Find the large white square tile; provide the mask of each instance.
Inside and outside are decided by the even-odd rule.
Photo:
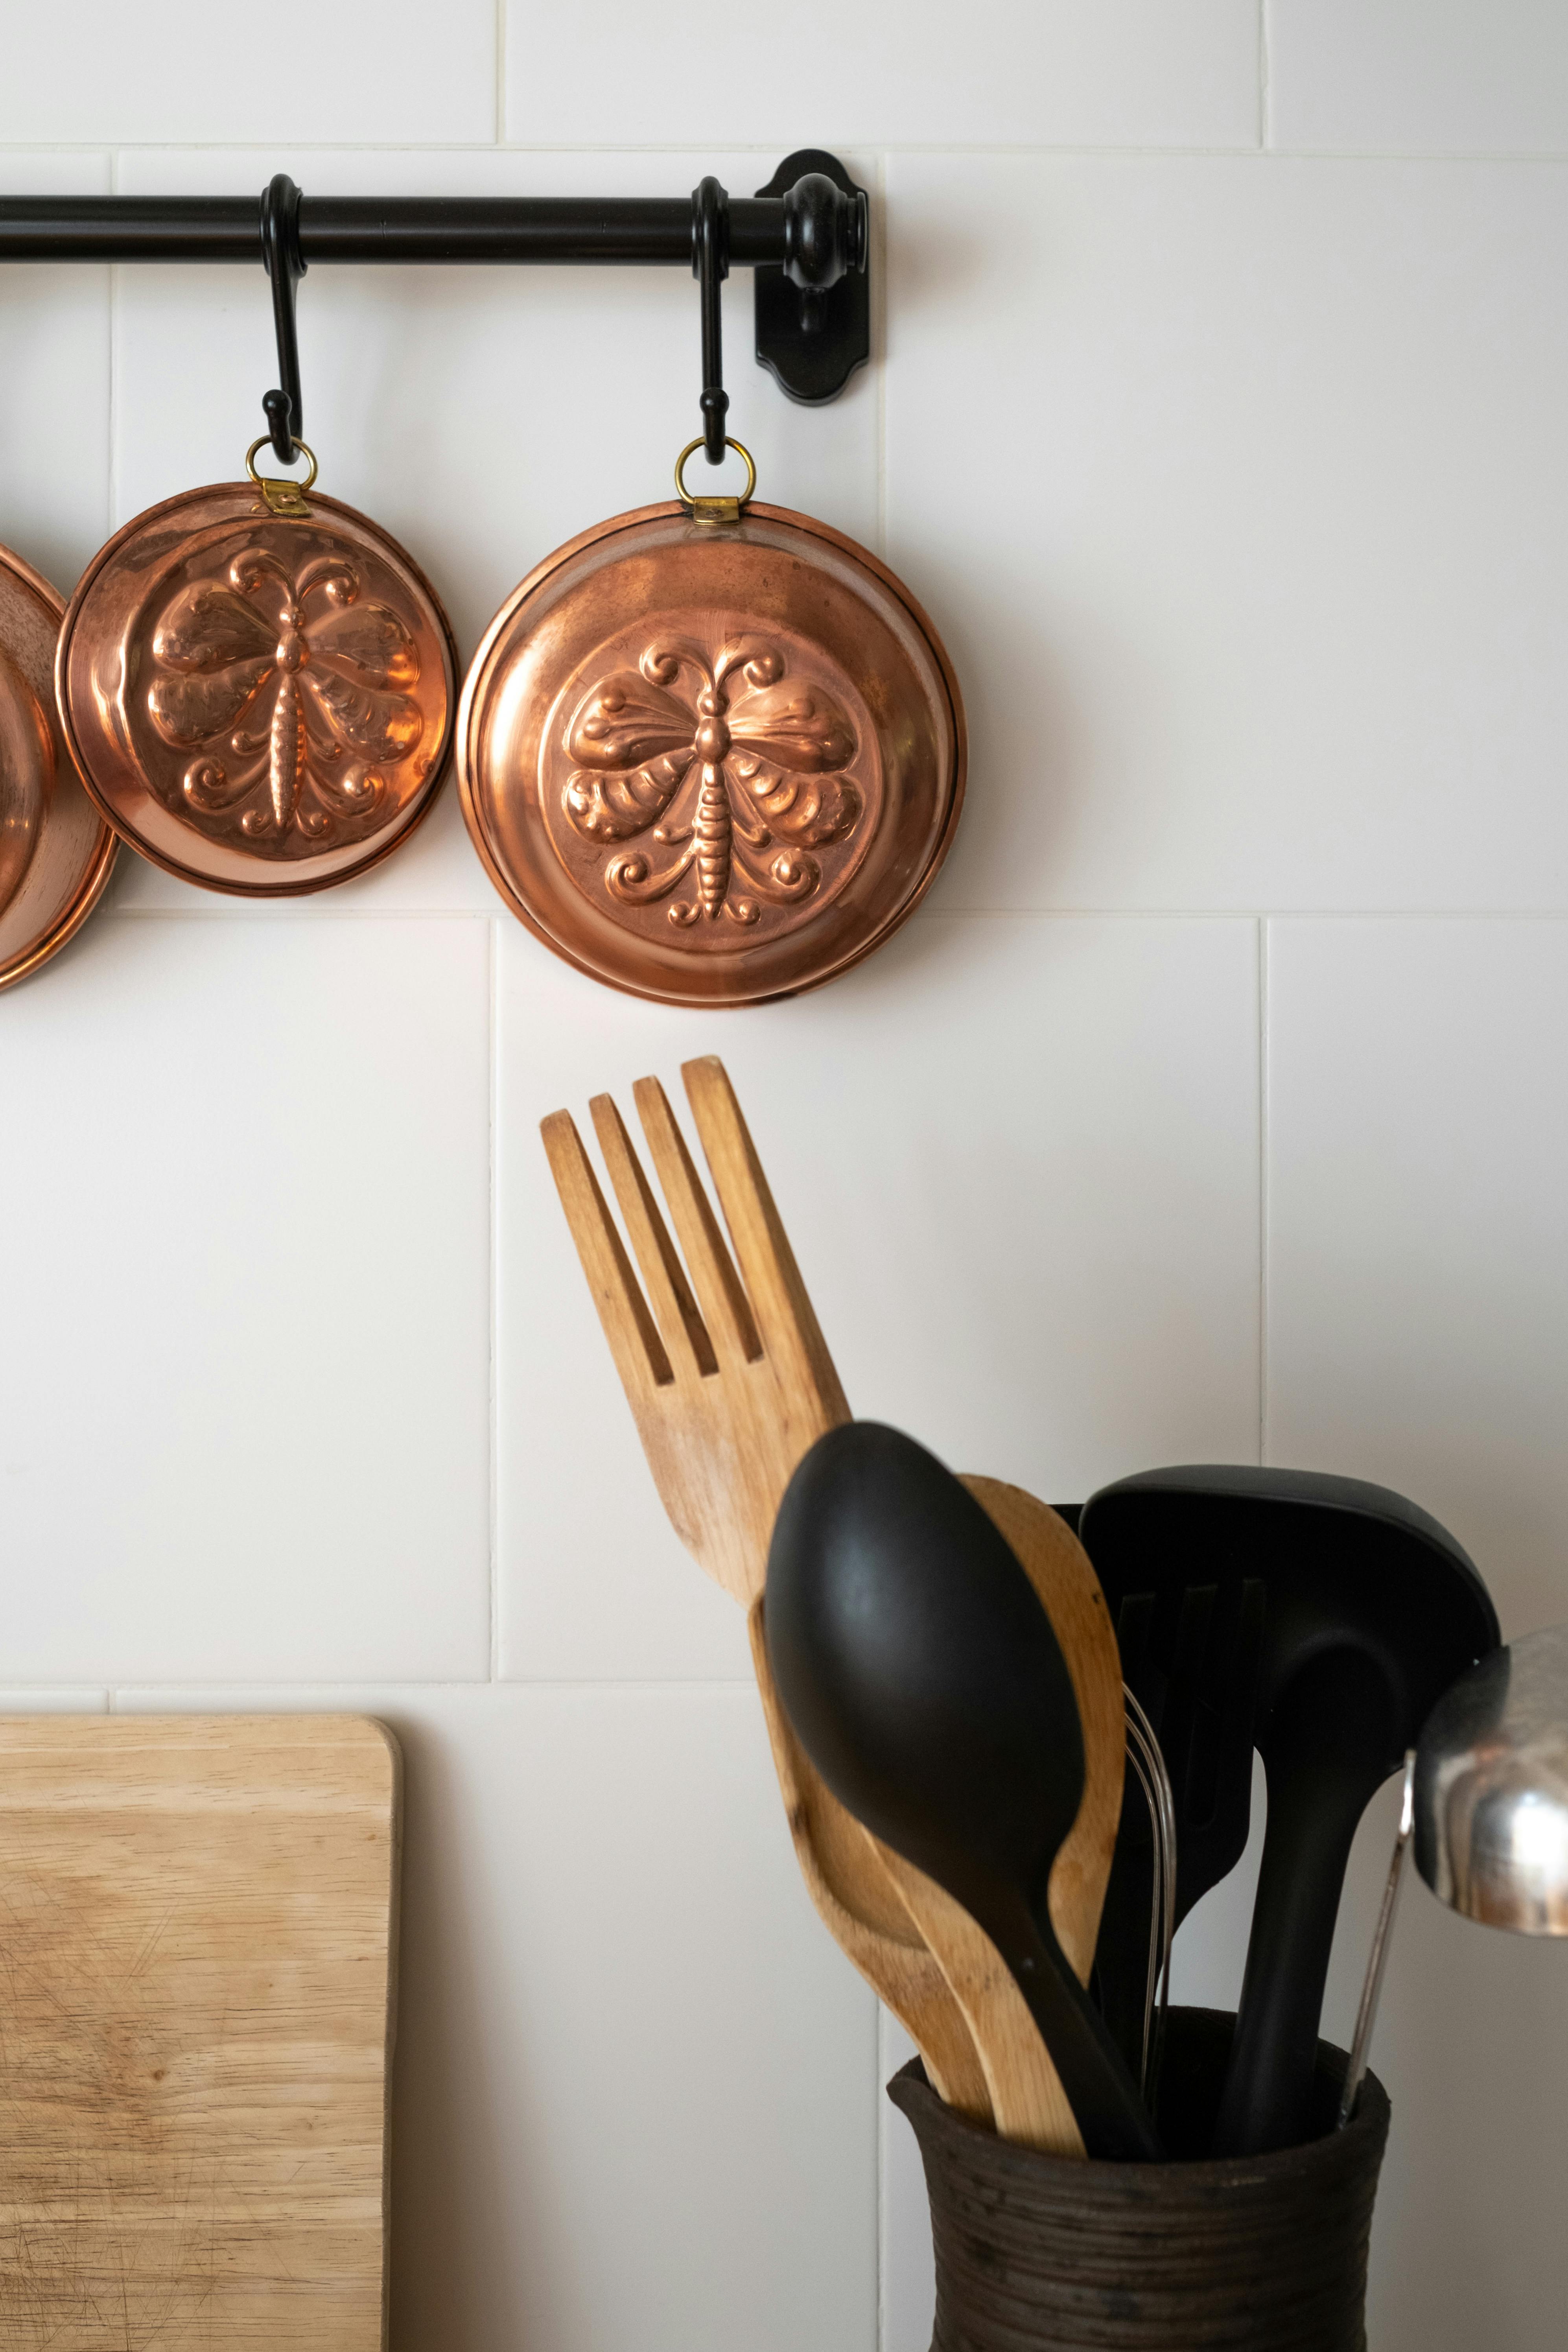
[[[841,141],[1140,145],[1252,146],[1258,136],[1258,24],[1254,0],[1038,0],[1024,10],[1009,0],[984,0],[960,13],[928,0],[906,0],[894,17],[862,0],[848,7],[806,0],[763,49],[689,4],[654,15],[624,0],[592,0],[571,9],[507,0],[507,134],[515,140],[649,142],[678,121],[687,135],[694,76],[743,74],[747,134],[787,151]]]
[[[1541,908],[1568,901],[1568,800],[1560,784],[1568,723],[1568,572],[1560,557],[1568,525],[1567,170],[1556,165],[1159,159],[988,159],[894,155],[889,164],[888,533],[889,553],[946,635],[968,702],[973,740],[969,804],[939,902],[947,907]]]
[[[492,0],[447,0],[437,10],[419,0],[316,0],[308,16],[269,26],[227,0],[152,0],[132,10],[110,0],[58,0],[58,5],[14,10],[7,18],[6,72],[0,105],[0,137],[15,140],[234,142],[349,140],[488,140],[495,136],[495,15]]]
[[[1568,1492],[1561,1442],[1568,1399],[1568,1122],[1554,1078],[1568,1003],[1568,924],[1548,920],[1278,921],[1268,930],[1267,1452],[1269,1460],[1366,1476],[1410,1495],[1455,1531],[1492,1588],[1506,1636],[1568,1615]],[[1568,2284],[1568,2249],[1549,2213],[1568,2091],[1560,1953],[1451,1918],[1416,1885],[1405,1893],[1373,2060],[1394,2098],[1394,2126],[1373,2240],[1371,2338],[1395,2352],[1485,2342],[1521,2352],[1553,2339]],[[1363,1823],[1342,1907],[1326,2030],[1348,2033],[1392,1831],[1393,1790],[1385,1790]]]
[[[1277,921],[1268,933],[1266,1443],[1268,1460],[1369,1477],[1409,1495],[1454,1530],[1491,1587],[1506,1636],[1568,1616],[1568,1487],[1562,1439],[1568,1398],[1568,1125],[1556,1076],[1568,1003],[1568,924],[1555,920]],[[1522,2351],[1554,2339],[1568,2284],[1568,2252],[1549,2204],[1561,2172],[1568,2071],[1561,1953],[1451,1918],[1415,1884],[1405,1892],[1373,2059],[1394,2100],[1394,2133],[1374,2230],[1370,2338],[1395,2352],[1484,2343]],[[1348,2034],[1392,1834],[1394,1790],[1368,1811],[1346,1886],[1326,2013],[1329,2032]]]
[[[1268,932],[1267,1416],[1268,1459],[1373,1478],[1407,1493],[1454,1529],[1491,1586],[1507,1635],[1568,1614],[1568,1108],[1555,1076],[1568,1008],[1568,922],[1533,921],[1350,921],[1275,923]]]
[[[960,919],[921,914],[870,961],[828,988],[776,1006],[710,1016],[647,1005],[582,981],[512,925],[500,931],[498,1053],[500,1631],[502,1672],[517,1675],[745,1673],[741,1612],[691,1564],[666,1524],[570,1240],[537,1133],[542,1115],[567,1106],[586,1135],[589,1096],[610,1088],[631,1118],[631,1079],[656,1071],[679,1106],[681,1060],[717,1051],[732,1076],[855,1412],[907,1428],[954,1465],[1010,1478],[1048,1499],[1078,1499],[1101,1481],[1157,1461],[1256,1457],[1258,1422],[1257,940],[1251,922]]]
[[[0,317],[4,329],[5,363],[0,369],[0,541],[17,551],[68,595],[84,564],[105,537],[108,521],[110,389],[109,270],[97,265],[17,263],[0,268]],[[106,194],[110,182],[107,154],[15,148],[0,151],[0,196]]]
[[[428,574],[450,614],[463,663],[503,596],[550,550],[602,518],[670,496],[674,457],[700,425],[698,290],[685,268],[318,267],[300,283],[298,310],[306,438],[321,459],[322,488],[367,511],[402,541]],[[117,272],[116,523],[188,487],[234,478],[262,424],[261,394],[278,380],[269,289],[259,262],[254,270],[129,264]],[[289,168],[308,194],[687,195],[703,169],[744,192],[766,176],[754,155],[311,152],[290,156],[149,151],[120,158],[120,184],[141,193],[258,191],[273,168]],[[864,541],[878,535],[878,399],[868,371],[824,410],[792,404],[752,358],[752,273],[738,269],[725,289],[726,372],[734,432],[756,455],[763,498],[812,511]],[[450,791],[405,849],[316,906],[495,908]],[[190,888],[138,864],[121,885],[129,905],[189,904]]]
[[[405,1765],[399,2020],[393,2126],[393,2339],[402,2352],[515,2352],[521,2345],[561,2352],[873,2352],[877,2309],[877,2005],[819,1923],[798,1879],[754,1692],[377,1689],[121,1692],[120,1706],[353,1707],[391,1722]]]
[[[0,1397],[5,1661],[13,1681],[192,1675],[486,1675],[489,1667],[488,929],[475,919],[276,923],[99,915],[69,953],[3,1001],[0,1066],[6,1141],[0,1161],[0,1225],[8,1235]]]
[[[1552,0],[1266,0],[1269,142],[1289,149],[1391,152],[1562,152],[1568,145],[1568,16]]]

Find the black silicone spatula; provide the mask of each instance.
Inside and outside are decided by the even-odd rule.
[[[1056,1939],[1047,1900],[1052,1864],[1077,1816],[1084,1784],[1084,1750],[1071,1678],[1048,1618],[1022,1567],[985,1512],[934,1456],[896,1430],[855,1422],[822,1436],[797,1467],[778,1512],[766,1573],[765,1633],[773,1682],[795,1734],[830,1790],[858,1819],[952,1895],[985,1933],[1008,1969],[1042,2037],[1090,2157],[1153,2159],[1159,2146],[1129,2071]]]
[[[1083,1507],[1080,1533],[1117,1622],[1142,1622],[1155,1653],[1172,1647],[1187,1593],[1212,1587],[1221,1606],[1251,1579],[1265,1591],[1254,1738],[1268,1771],[1268,1827],[1235,2038],[1216,2134],[1216,2154],[1253,2154],[1292,2144],[1307,2130],[1314,2050],[1343,1874],[1359,1817],[1379,1784],[1397,1769],[1435,1701],[1464,1667],[1498,1643],[1496,1613],[1473,1563],[1438,1522],[1400,1496],[1361,1481],[1282,1470],[1200,1465],[1146,1473],[1101,1490]]]

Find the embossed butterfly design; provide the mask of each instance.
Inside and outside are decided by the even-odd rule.
[[[318,843],[374,810],[385,782],[379,771],[408,760],[423,733],[423,714],[408,692],[419,677],[418,650],[397,615],[383,604],[360,601],[362,582],[353,565],[338,555],[321,555],[292,571],[268,550],[249,549],[233,560],[226,579],[187,583],[160,615],[153,636],[147,709],[158,734],[174,749],[201,751],[182,776],[182,794],[197,815],[225,814],[250,800],[239,820],[246,835],[285,845],[292,831]]]
[[[711,659],[689,641],[649,645],[635,669],[618,669],[592,688],[567,725],[563,747],[575,766],[562,793],[564,812],[578,832],[594,842],[617,844],[647,832],[679,853],[660,871],[641,850],[613,856],[605,866],[605,888],[624,903],[647,904],[665,897],[694,867],[696,898],[671,903],[668,919],[679,929],[722,915],[743,927],[760,920],[759,898],[794,907],[818,889],[822,868],[807,851],[850,836],[862,812],[861,789],[844,772],[857,753],[856,735],[845,713],[818,684],[786,677],[784,655],[753,635],[722,646]],[[696,676],[692,699],[674,690],[684,671]],[[729,683],[739,673],[742,690],[731,695]]]

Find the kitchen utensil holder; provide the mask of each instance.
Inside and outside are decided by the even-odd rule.
[[[710,258],[704,309],[717,386],[716,285],[731,267],[752,267],[755,274],[756,357],[793,400],[814,404],[835,399],[870,354],[868,198],[836,156],[807,148],[790,154],[756,197],[730,197],[714,180],[704,180],[690,198],[392,198],[303,195],[279,174],[263,197],[11,196],[0,198],[0,262],[266,261],[273,279],[281,348],[292,340],[293,282],[317,263],[515,263],[681,265],[698,274],[705,250]],[[280,389],[293,409],[288,420],[269,410],[277,446],[300,436],[298,359]]]
[[[1372,2213],[1391,2113],[1383,2085],[1368,2074],[1352,2122],[1333,2129],[1346,2054],[1320,2042],[1314,2081],[1315,2118],[1322,2137],[1267,2156],[1214,2162],[1201,2158],[1220,2099],[1235,2018],[1212,2011],[1172,2009],[1161,2080],[1159,2126],[1174,2160],[1158,2164],[1075,2162],[1004,2141],[943,2105],[915,2059],[892,2078],[887,2092],[913,2126],[925,2167],[935,2254],[937,2311],[931,2352],[1365,2352],[1364,2300]]]

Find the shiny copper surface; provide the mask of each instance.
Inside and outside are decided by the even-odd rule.
[[[312,491],[306,519],[275,516],[252,483],[192,490],[133,519],[93,560],[66,613],[55,671],[58,707],[71,752],[89,793],[116,831],[161,867],[204,887],[244,896],[295,895],[326,887],[367,869],[400,844],[428,808],[444,777],[450,749],[458,671],[449,626],[429,584],[397,542],[355,509]]]
[[[74,933],[97,904],[112,867],[119,844],[79,783],[60,736],[53,693],[54,657],[65,600],[19,557],[0,547],[0,989],[36,972]]]
[[[519,586],[491,624],[469,669],[458,719],[458,769],[465,817],[487,869],[524,924],[578,970],[637,994],[683,1004],[740,1004],[789,994],[829,980],[889,937],[927,888],[952,837],[963,791],[964,729],[956,681],[930,622],[892,573],[856,543],[810,518],[753,503],[735,523],[699,524],[673,501],[613,519],[556,551]]]

